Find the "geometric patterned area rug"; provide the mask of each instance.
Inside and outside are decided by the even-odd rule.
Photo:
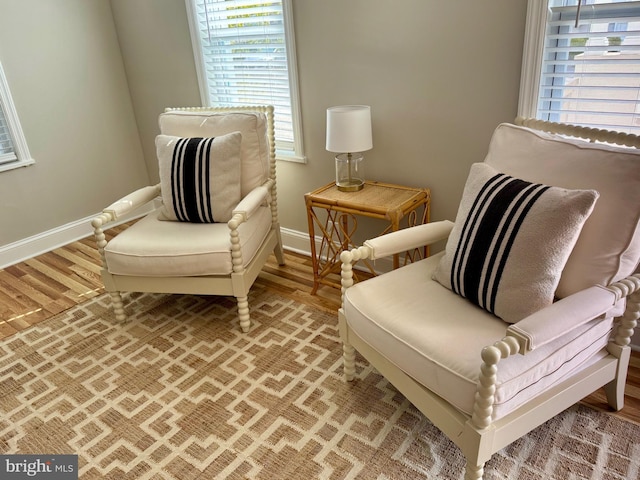
[[[249,334],[242,333],[236,321],[235,298],[132,293],[125,299],[130,318],[125,324],[116,324],[105,294],[0,342],[0,454],[77,454],[80,479],[462,479],[465,462],[459,450],[368,364],[359,360],[357,381],[344,382],[336,317],[254,285],[250,297],[253,324]],[[578,404],[493,456],[485,470],[485,478],[534,479],[639,479],[640,426]]]

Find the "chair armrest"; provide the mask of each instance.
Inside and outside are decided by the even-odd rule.
[[[520,346],[520,353],[525,354],[554,340],[564,335],[568,332],[613,309],[618,299],[614,292],[604,287],[598,285],[586,289],[564,298],[510,326],[507,330],[507,335],[516,338]]]
[[[255,188],[245,196],[235,208],[232,213],[232,216],[240,223],[245,222],[257,208],[266,202],[270,202],[270,193],[268,185],[264,184]],[[241,218],[237,218],[239,214]]]
[[[498,363],[514,354],[525,354],[587,322],[604,314],[616,315],[618,304],[623,298],[628,302],[623,316],[619,318],[619,323],[614,341],[609,343],[607,350],[620,359],[625,348],[628,362],[628,346],[640,313],[640,274],[633,274],[606,287],[594,286],[564,298],[509,327],[504,338],[483,349],[481,355],[483,363],[480,368],[480,373],[471,422],[477,428],[484,429],[491,425]],[[626,365],[622,375],[626,376]]]
[[[363,246],[341,252],[340,256],[341,264],[341,277],[342,293],[353,284],[353,264],[359,260],[369,259],[373,260],[432,244],[448,237],[454,225],[452,221],[444,220],[411,227],[365,241]]]
[[[370,249],[370,253],[369,258],[374,260],[435,243],[448,237],[453,227],[454,223],[448,220],[443,220],[407,228],[393,232],[365,241],[364,245]]]
[[[152,201],[160,195],[160,184],[144,187],[137,190],[118,200],[103,210],[101,214],[94,218],[91,222],[99,253],[103,264],[106,269],[106,264],[104,256],[104,249],[107,243],[103,228],[104,225],[115,220],[124,215]]]
[[[244,271],[242,251],[240,243],[240,236],[239,227],[249,219],[251,215],[258,207],[266,202],[269,203],[271,200],[270,190],[273,184],[273,181],[267,181],[262,185],[255,188],[244,197],[232,212],[232,217],[227,223],[229,230],[232,260],[233,273],[240,273]]]
[[[103,213],[108,215],[111,218],[107,221],[112,221],[140,207],[153,200],[160,195],[160,184],[144,187],[137,190],[118,200],[103,210]]]

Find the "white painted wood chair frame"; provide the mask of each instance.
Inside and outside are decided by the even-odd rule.
[[[168,108],[164,111],[219,112],[260,112],[265,114],[267,119],[267,133],[270,150],[269,155],[269,177],[260,188],[267,188],[270,194],[269,202],[272,216],[271,229],[256,254],[248,265],[243,266],[243,254],[240,243],[238,227],[248,219],[249,212],[242,209],[243,201],[238,205],[228,223],[233,272],[229,275],[215,275],[184,277],[153,277],[117,275],[111,274],[107,269],[105,260],[104,249],[107,243],[104,231],[121,218],[152,202],[160,200],[160,184],[144,187],[115,202],[92,221],[93,229],[103,266],[101,273],[105,288],[111,295],[116,320],[123,321],[127,319],[121,292],[127,291],[163,293],[233,296],[237,299],[238,315],[241,328],[244,332],[248,331],[251,324],[248,300],[248,292],[272,252],[274,253],[279,264],[284,265],[284,255],[282,245],[277,206],[274,113],[273,106],[246,106],[242,107],[202,107]],[[245,198],[251,196],[251,191]]]
[[[339,309],[339,328],[343,345],[344,375],[349,382],[355,378],[355,354],[356,350],[392,384],[439,429],[459,447],[467,460],[465,478],[469,480],[482,478],[485,464],[493,454],[603,386],[612,409],[619,410],[623,407],[625,386],[630,355],[630,341],[640,316],[640,272],[607,286],[613,297],[612,306],[621,298],[626,297],[627,305],[624,314],[617,319],[618,325],[615,338],[608,345],[608,355],[579,373],[549,389],[543,394],[492,423],[492,416],[496,376],[501,360],[516,354],[526,355],[531,349],[528,338],[510,326],[504,338],[484,348],[478,361],[480,373],[472,416],[462,413],[390,362],[355,333],[348,325],[343,309]],[[640,137],[613,132],[517,118],[515,123],[531,128],[640,148]],[[415,235],[411,236],[413,243],[405,242],[398,235],[397,253],[446,239],[453,225],[449,220],[416,227],[424,230],[418,242]],[[376,260],[375,248],[363,246],[341,253],[342,268],[341,277],[343,297],[346,289],[353,285],[353,264],[359,260]],[[377,238],[366,242],[375,247]],[[390,254],[387,241],[384,255]],[[588,291],[583,291],[571,296],[583,294]]]

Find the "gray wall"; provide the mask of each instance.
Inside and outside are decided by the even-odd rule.
[[[192,45],[188,27],[184,0],[111,0],[111,4],[134,109],[136,115],[147,167],[153,183],[159,182],[154,140],[159,131],[157,121],[158,116],[166,107],[189,106],[199,106],[201,102],[194,61]]]
[[[146,170],[110,6],[108,0],[0,0],[0,57],[32,157],[36,160],[36,165],[0,173],[0,246],[33,236],[94,214],[120,196],[148,182],[149,178]]]
[[[387,0],[340,0],[306,1],[295,1],[295,20],[305,143],[310,163],[305,167],[287,164],[279,165],[284,181],[279,183],[283,196],[292,203],[282,212],[295,228],[304,229],[304,213],[301,208],[301,194],[334,179],[333,155],[325,151],[325,111],[328,106],[351,103],[371,105],[374,149],[365,153],[367,177],[374,180],[431,188],[433,219],[454,218],[470,164],[483,160],[492,130],[499,122],[511,120],[516,116],[526,9],[526,0],[463,1],[409,0],[394,2]]]

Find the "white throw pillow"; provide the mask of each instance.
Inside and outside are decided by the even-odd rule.
[[[453,229],[447,243],[445,253],[432,277],[439,283],[506,321],[513,323],[551,304],[564,266],[576,242],[585,221],[590,214],[599,195],[595,190],[571,190],[529,182],[500,173],[487,164],[477,163],[471,167]]]
[[[231,219],[233,210],[241,198],[241,190],[240,177],[241,173],[240,154],[242,136],[239,131],[218,137],[202,138],[190,138],[162,135],[156,136],[156,147],[159,164],[159,170],[163,208],[159,219],[163,220],[205,223],[227,222]]]

